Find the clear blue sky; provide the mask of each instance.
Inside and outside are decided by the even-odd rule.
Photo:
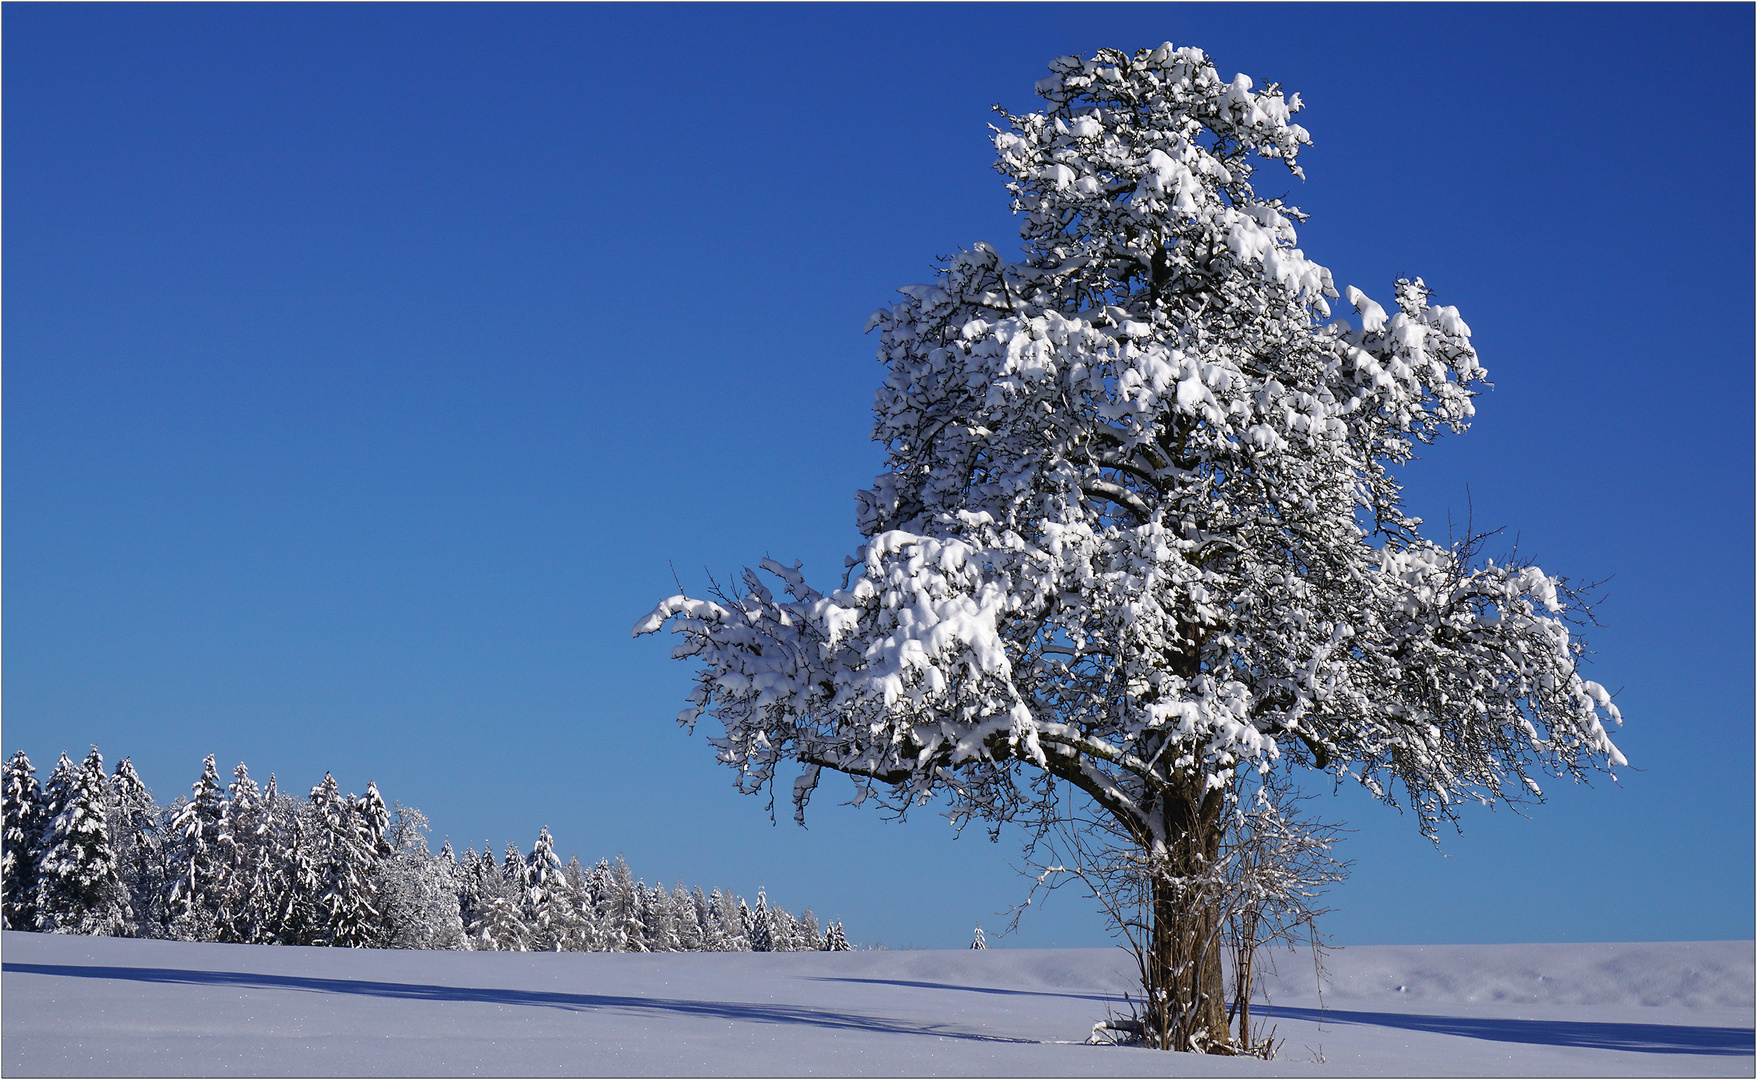
[[[1420,275],[1469,321],[1492,381],[1475,426],[1405,470],[1411,503],[1440,533],[1469,513],[1554,573],[1605,580],[1590,675],[1619,692],[1630,770],[1586,788],[1557,784],[1529,817],[1477,809],[1437,853],[1404,815],[1320,784],[1322,812],[1350,823],[1354,878],[1331,895],[1330,932],[1345,943],[1748,938],[1753,935],[1753,8],[1725,6],[1113,7],[100,6],[12,4],[4,8],[4,743],[47,768],[60,750],[131,755],[162,802],[188,790],[208,752],[303,792],[323,775],[421,807],[456,844],[529,845],[542,825],[585,862],[622,851],[645,878],[723,886],[844,919],[857,941],[958,947],[1024,894],[1014,838],[954,837],[931,812],[898,826],[822,788],[806,831],[737,794],[703,738],[674,727],[692,670],[629,628],[680,580],[692,590],[770,554],[829,581],[856,543],[852,496],[879,468],[868,411],[880,375],[864,319],[957,247],[1016,239],[986,135],[993,102],[1024,109],[1048,59],[1101,46],[1200,45],[1222,68],[1300,91],[1315,144],[1287,190],[1310,214],[1304,250],[1385,303],[1396,275]],[[1001,945],[1087,945],[1106,940],[1088,902],[1058,895]]]

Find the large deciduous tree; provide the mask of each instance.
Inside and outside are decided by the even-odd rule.
[[[964,820],[1049,815],[1069,787],[1131,841],[1151,882],[1152,964],[1144,972],[1148,1041],[1178,1050],[1226,1046],[1216,908],[1198,883],[1213,875],[1229,805],[1245,775],[1298,764],[1352,781],[1409,810],[1430,835],[1465,802],[1537,796],[1535,777],[1624,762],[1605,730],[1619,716],[1604,688],[1581,677],[1567,584],[1531,565],[1479,560],[1471,543],[1435,544],[1403,508],[1395,474],[1417,445],[1466,428],[1485,375],[1457,309],[1435,303],[1421,279],[1398,280],[1389,312],[1352,286],[1345,291],[1359,321],[1336,316],[1333,276],[1296,246],[1300,210],[1257,189],[1260,168],[1300,172],[1299,96],[1221,75],[1201,50],[1167,46],[1058,59],[1038,87],[1044,110],[1005,117],[993,140],[1022,231],[1022,258],[1012,262],[980,243],[872,318],[887,373],[875,406],[875,436],[888,450],[886,471],[856,499],[862,544],[837,590],[818,592],[795,566],[761,562],[784,596],[752,570],[737,594],[668,598],[634,630],[680,633],[676,655],[702,664],[683,724],[708,713],[725,727],[714,743],[749,792],[771,787],[783,761],[805,766],[791,792],[801,814],[823,768],[844,772],[897,807],[941,795]]]

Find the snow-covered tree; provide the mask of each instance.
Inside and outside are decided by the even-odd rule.
[[[814,912],[808,908],[798,921],[798,936],[794,948],[804,951],[821,951],[824,943],[823,936]]]
[[[277,776],[272,773],[263,795],[270,822],[267,858],[274,870],[270,880],[271,912],[262,932],[262,940],[282,944],[315,944],[320,940],[317,905],[321,884],[319,841],[322,833],[311,806],[279,791]]]
[[[69,792],[78,768],[64,750],[59,754],[57,762],[43,785],[43,807],[45,820],[52,818],[59,810]]]
[[[533,938],[520,901],[517,872],[509,877],[504,866],[497,865],[490,846],[485,841],[484,850],[473,858],[473,869],[469,867],[471,853],[466,853],[464,880],[466,928],[471,947],[481,950],[531,951]],[[522,869],[522,857],[518,856],[516,845],[508,845],[505,864]]]
[[[754,913],[742,897],[737,897],[736,902],[739,948],[743,950],[760,951],[757,947],[759,939]]]
[[[129,759],[125,756],[118,763],[109,781],[109,832],[122,879],[128,884],[136,923],[135,933],[144,937],[159,936],[165,916],[165,880],[160,848],[162,837],[159,827],[159,808]]]
[[[851,946],[846,936],[841,923],[837,921],[830,924],[823,947],[825,951],[851,951]]]
[[[611,867],[610,904],[607,916],[603,921],[609,936],[608,947],[611,951],[646,952],[645,890],[634,877],[623,856],[619,855]]]
[[[456,876],[459,909],[466,935],[473,937],[481,891],[481,884],[478,855],[472,845],[458,858]]]
[[[615,916],[615,878],[607,859],[600,859],[586,877],[585,884],[590,904],[581,906],[582,912],[588,912],[592,931],[588,948],[595,951],[614,951],[616,932],[613,923]]]
[[[704,937],[700,914],[706,902],[699,887],[692,891],[680,882],[675,887],[670,898],[670,913],[673,939],[677,950],[692,952],[704,950]]]
[[[653,952],[672,952],[680,949],[671,895],[660,884],[645,888],[643,904],[644,941],[646,950]]]
[[[0,885],[4,892],[0,907],[6,929],[34,929],[36,925],[36,873],[44,814],[43,793],[27,755],[20,749],[4,764],[3,850],[0,854]]]
[[[533,949],[539,951],[557,951],[563,947],[572,919],[567,880],[561,863],[553,848],[553,840],[547,829],[543,826],[531,853],[519,869],[520,902],[523,916],[531,931]]]
[[[48,826],[63,810],[73,791],[78,769],[65,752],[61,752],[56,764],[43,784],[39,812],[38,834],[35,839],[36,858],[39,863],[44,852]],[[40,899],[40,878],[38,884],[38,898]]]
[[[976,950],[987,950],[985,935],[983,929],[977,924],[974,932],[974,936],[969,949]]]
[[[429,852],[426,839],[427,818],[421,811],[396,802],[385,830],[385,843],[390,853],[377,861],[373,874],[373,891],[381,923],[376,942],[377,947],[408,949],[459,949],[465,947],[465,932],[460,912],[457,868],[448,842],[438,857]]]
[[[362,813],[364,801],[342,796],[333,777],[329,773],[310,793],[310,807],[315,826],[315,862],[318,869],[318,889],[315,899],[315,943],[349,947],[367,947],[373,943],[379,916],[373,901],[373,872],[376,859],[374,830]]]
[[[529,925],[524,918],[514,891],[507,882],[507,887],[482,894],[476,913],[470,940],[473,948],[480,950],[515,951],[532,951],[534,939]]]
[[[382,798],[374,782],[369,781],[366,792],[355,801],[355,807],[364,836],[366,847],[374,859],[384,858],[392,853],[393,847],[388,838],[392,817],[391,812]],[[419,833],[419,826],[414,827]]]
[[[1565,581],[1521,562],[1480,560],[1470,538],[1446,547],[1421,536],[1393,475],[1420,444],[1467,427],[1484,373],[1459,312],[1436,302],[1420,278],[1397,282],[1390,311],[1349,286],[1358,325],[1332,314],[1333,276],[1296,246],[1301,211],[1257,189],[1258,168],[1278,164],[1300,178],[1299,96],[1222,75],[1199,49],[1164,47],[1058,59],[1038,87],[1045,109],[1004,118],[993,143],[1023,230],[1017,262],[980,243],[872,318],[887,372],[874,409],[887,469],[857,500],[861,544],[839,589],[821,593],[793,566],[767,560],[744,575],[742,594],[669,598],[634,628],[639,635],[669,626],[701,668],[682,725],[709,714],[724,727],[714,747],[748,792],[771,787],[783,762],[804,766],[791,791],[800,816],[824,768],[844,773],[897,810],[942,795],[958,820],[1054,822],[1071,792],[1126,836],[1148,888],[1143,1020],[1150,1044],[1175,1049],[1227,1048],[1216,907],[1208,888],[1241,773],[1298,765],[1328,773],[1406,808],[1430,836],[1464,804],[1538,795],[1537,777],[1624,763],[1604,726],[1620,719],[1607,691],[1579,672],[1583,647],[1567,619],[1581,608]]]
[[[769,908],[769,922],[771,929],[771,951],[796,951],[799,947],[797,937],[797,921],[789,910],[777,905]]]
[[[738,951],[747,947],[742,941],[742,929],[739,918],[740,904],[729,894],[714,889],[707,898],[707,909],[702,919],[704,930],[704,947],[710,951]]]
[[[57,815],[45,824],[37,879],[38,897],[37,928],[46,932],[118,937],[131,931],[134,918],[125,884],[111,843],[108,821],[109,786],[98,749],[94,746],[82,765],[71,771]]]
[[[170,825],[175,837],[170,860],[174,869],[169,898],[172,936],[185,940],[216,940],[226,889],[225,879],[227,842],[223,838],[226,796],[217,773],[214,754],[205,757],[202,776],[192,786],[192,796],[172,808]]]
[[[223,880],[218,931],[219,941],[253,944],[261,939],[261,928],[269,916],[262,903],[270,896],[269,883],[272,867],[266,860],[267,817],[260,790],[242,762],[235,767],[233,783],[229,784],[218,838]]]
[[[576,856],[571,858],[563,870],[567,885],[566,889],[568,921],[559,947],[565,951],[591,951],[599,948],[596,919],[596,907],[590,880]]]

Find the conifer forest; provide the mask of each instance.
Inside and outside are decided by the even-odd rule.
[[[224,785],[209,754],[190,794],[161,807],[126,757],[108,774],[95,746],[77,765],[64,753],[43,782],[22,750],[4,764],[3,916],[5,928],[55,933],[258,944],[509,951],[837,951],[851,948],[838,922],[822,929],[810,909],[799,916],[770,903],[760,889],[754,907],[731,892],[644,884],[620,856],[585,869],[576,857],[563,864],[545,827],[527,855],[510,843],[498,860],[488,845],[456,855],[448,841],[436,855],[427,846],[427,818],[415,807],[386,803],[373,783],[363,795],[343,794],[329,774],[303,798],[281,791],[274,775],[261,787],[240,763]]]

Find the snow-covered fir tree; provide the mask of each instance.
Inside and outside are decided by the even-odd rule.
[[[675,920],[671,902],[671,895],[660,885],[655,885],[644,890],[644,940],[646,950],[654,952],[671,952],[679,949]]]
[[[364,801],[342,796],[332,776],[326,773],[325,779],[311,790],[310,805],[315,827],[315,861],[318,871],[318,888],[315,901],[315,943],[348,947],[366,947],[373,943],[379,916],[373,902],[373,869],[379,854],[371,826],[362,813]]]
[[[63,809],[70,794],[78,767],[72,761],[63,751],[59,756],[56,765],[44,783],[39,808],[39,820],[38,835],[35,841],[39,863],[44,849],[43,840],[47,826]]]
[[[175,871],[169,892],[170,934],[182,940],[217,940],[226,890],[226,842],[222,839],[226,798],[217,771],[214,754],[205,758],[201,777],[192,786],[191,798],[173,806],[170,824],[173,835],[171,851]]]
[[[484,950],[513,951],[524,952],[533,950],[534,937],[519,905],[514,887],[503,880],[501,889],[484,893],[478,906],[471,941],[473,948]]]
[[[521,913],[530,929],[532,948],[537,951],[559,951],[565,943],[573,918],[567,880],[561,863],[553,848],[553,840],[547,828],[543,826],[531,852],[519,869]]]
[[[554,947],[562,951],[593,951],[599,948],[596,908],[591,889],[590,878],[575,856],[562,867],[562,883],[560,899],[557,943]]]
[[[759,887],[757,903],[751,914],[751,949],[758,952],[785,951],[785,943],[780,931],[776,912],[768,906],[765,889]]]
[[[983,950],[987,948],[985,936],[983,929],[978,924],[975,928],[974,935],[970,948],[973,950]]]
[[[457,860],[456,877],[459,912],[466,934],[472,936],[481,897],[481,874],[478,855],[472,845]]]
[[[715,903],[718,898],[718,890],[714,890],[712,894],[706,893],[699,885],[691,889],[691,900],[694,911],[694,920],[698,934],[698,942],[691,948],[701,951],[723,951],[716,943],[717,934],[715,926]]]
[[[609,930],[609,948],[613,951],[646,952],[645,890],[634,877],[623,856],[618,855],[611,868],[610,907],[605,921]]]
[[[613,951],[614,935],[611,923],[615,913],[614,894],[614,877],[608,859],[600,859],[586,877],[586,887],[589,897],[589,902],[590,920],[593,929],[590,948],[597,951]]]
[[[272,896],[271,882],[272,866],[267,859],[268,821],[261,791],[249,776],[247,767],[241,763],[235,767],[233,783],[229,784],[219,837],[224,881],[218,923],[219,939],[227,942],[252,943],[260,941],[270,914],[264,903]]]
[[[0,852],[0,910],[7,929],[34,929],[36,925],[36,868],[39,857],[44,807],[43,793],[27,755],[19,749],[6,762],[4,768],[3,848]]]
[[[560,947],[565,951],[591,951],[599,947],[596,919],[596,908],[588,876],[575,855],[563,869],[567,890],[568,921]]]
[[[1221,73],[1201,50],[1171,46],[1057,59],[1037,87],[1043,110],[1003,116],[992,142],[1022,231],[1019,261],[979,243],[871,318],[887,373],[875,404],[875,437],[887,450],[886,470],[857,499],[862,542],[840,587],[822,593],[794,566],[765,559],[736,594],[665,599],[634,633],[672,628],[701,669],[681,724],[709,714],[724,728],[714,748],[749,793],[771,788],[783,762],[804,767],[791,789],[800,816],[825,769],[843,772],[894,809],[942,796],[956,819],[1056,824],[1073,796],[1100,824],[1082,840],[1099,861],[1140,886],[1146,1036],[1152,1046],[1230,1050],[1217,940],[1219,843],[1245,773],[1302,767],[1400,805],[1431,836],[1466,803],[1531,799],[1543,772],[1573,778],[1625,762],[1605,729],[1620,718],[1606,690],[1580,673],[1583,646],[1568,621],[1584,611],[1564,580],[1518,560],[1482,560],[1474,536],[1446,546],[1422,537],[1394,474],[1423,442],[1467,428],[1484,377],[1465,321],[1416,277],[1396,282],[1388,308],[1333,276],[1296,245],[1303,214],[1258,181],[1265,166],[1302,178],[1298,95]],[[1330,302],[1345,295],[1357,318],[1338,318]]]
[[[128,883],[136,924],[133,932],[140,936],[157,936],[165,919],[167,882],[164,877],[158,810],[150,791],[142,781],[129,758],[124,757],[117,764],[109,782],[109,828],[111,843],[123,880]]]
[[[369,781],[366,792],[354,802],[367,849],[377,858],[388,856],[393,850],[387,838],[391,822],[391,813],[379,792],[374,782]]]
[[[469,880],[471,885],[470,914],[467,930],[472,947],[481,950],[514,951],[530,951],[533,943],[531,930],[524,916],[516,872],[509,876],[504,865],[497,865],[487,844],[475,860],[475,869]],[[508,845],[506,863],[516,869],[522,866],[522,858],[517,857],[517,845]]]
[[[846,936],[841,923],[837,921],[832,923],[827,934],[824,949],[828,951],[851,951],[851,946]]]
[[[693,893],[680,882],[674,888],[670,897],[670,907],[672,934],[676,949],[689,952],[702,951],[702,930],[696,896],[700,891],[698,887]]]
[[[763,951],[756,948],[757,934],[756,922],[753,911],[741,896],[737,901],[737,917],[739,948],[752,951]]]
[[[45,824],[37,876],[37,929],[54,933],[105,936],[121,936],[133,930],[134,916],[111,842],[108,821],[109,785],[98,749],[94,746],[82,765],[70,771],[56,815]]]
[[[711,951],[738,951],[744,947],[740,942],[742,931],[739,914],[740,905],[736,898],[716,888],[708,896],[708,910],[703,917],[704,935],[704,946]]]
[[[277,775],[271,773],[269,785],[263,793],[269,816],[269,855],[274,871],[271,877],[271,914],[263,930],[263,940],[283,944],[319,944],[317,901],[322,879],[319,846],[321,833],[310,805],[279,791]]]

